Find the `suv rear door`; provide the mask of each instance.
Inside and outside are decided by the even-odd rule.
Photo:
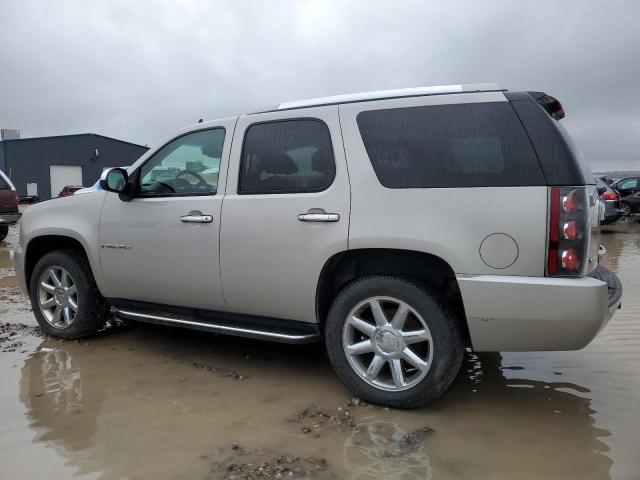
[[[237,123],[230,161],[229,174],[222,211],[221,242],[221,268],[224,295],[228,310],[232,312],[315,322],[315,299],[317,282],[326,260],[336,253],[347,249],[350,206],[349,181],[340,131],[337,106],[310,109],[271,112],[241,117]]]

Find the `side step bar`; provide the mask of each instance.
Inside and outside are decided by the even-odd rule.
[[[240,320],[236,319],[232,320],[210,316],[195,316],[187,314],[176,314],[172,312],[152,312],[136,311],[130,308],[112,307],[112,312],[124,319],[148,323],[180,327],[210,332],[292,344],[305,344],[319,341],[321,337],[317,325],[303,322],[279,321],[272,319],[264,319],[264,322],[260,321],[260,317],[249,317],[237,316]],[[231,315],[222,313],[221,317]]]

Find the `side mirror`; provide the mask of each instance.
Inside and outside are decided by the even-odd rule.
[[[104,171],[100,180],[100,188],[106,191],[117,193],[119,194],[119,198],[124,202],[131,201],[134,196],[135,192],[134,184],[137,183],[137,177],[134,172],[132,183],[130,180],[126,169],[117,167]]]
[[[126,170],[122,168],[111,168],[103,172],[100,179],[100,186],[103,190],[116,193],[123,193],[126,188],[128,180],[128,174]]]

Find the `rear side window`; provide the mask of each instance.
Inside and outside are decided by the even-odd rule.
[[[0,175],[0,189],[9,189],[11,188],[7,181]]]
[[[315,192],[324,190],[330,186],[335,176],[335,163],[329,130],[322,121],[311,119],[296,119],[255,124],[249,127],[245,136],[241,161],[238,194],[294,193]]]
[[[467,187],[545,185],[545,180],[535,153],[523,128],[510,105],[506,102],[491,103],[446,105],[367,111],[358,114],[357,121],[364,144],[376,174],[383,186],[390,188]]]

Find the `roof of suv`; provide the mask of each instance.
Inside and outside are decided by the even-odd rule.
[[[376,100],[407,97],[463,93],[481,92],[504,91],[502,87],[495,83],[483,83],[479,84],[462,84],[438,86],[430,86],[400,89],[375,91],[332,96],[285,102],[278,105],[266,107],[252,113],[261,113],[273,111],[294,109],[318,106],[322,106]]]

